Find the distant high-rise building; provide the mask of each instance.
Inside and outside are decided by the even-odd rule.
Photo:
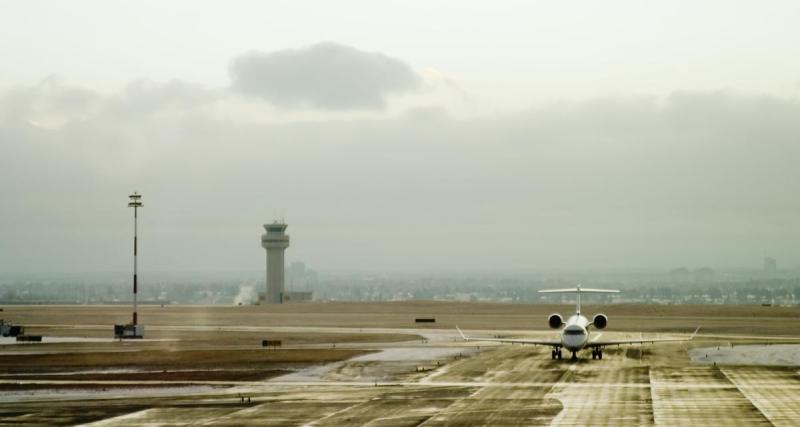
[[[686,268],[681,267],[674,269],[670,272],[670,278],[673,283],[684,283],[689,281],[690,275],[690,271]]]
[[[282,222],[275,221],[271,224],[265,224],[264,226],[266,233],[262,235],[262,247],[266,249],[266,291],[265,302],[269,304],[278,304],[283,302],[284,290],[284,278],[285,274],[284,265],[284,255],[285,249],[289,247],[289,236],[284,233],[288,225]]]
[[[299,261],[295,261],[290,264],[289,269],[289,273],[294,276],[297,277],[301,277],[305,275],[306,273],[306,266],[304,262]]]
[[[765,257],[763,263],[763,269],[765,273],[772,274],[776,272],[777,272],[777,262],[775,258],[769,257]]]
[[[287,288],[284,292],[283,302],[295,302],[310,301],[314,298],[312,289],[316,282],[316,274],[314,270],[306,268],[305,263],[300,261],[293,261],[287,269],[287,279],[288,284]]]
[[[693,279],[695,283],[709,283],[714,282],[715,274],[714,270],[710,268],[704,267],[706,268],[701,268],[694,270],[693,275]]]

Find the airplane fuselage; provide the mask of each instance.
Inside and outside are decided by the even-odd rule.
[[[565,321],[565,325],[562,330],[560,337],[563,347],[570,351],[575,352],[584,349],[587,345],[589,341],[589,326],[591,325],[591,321],[581,314],[576,314],[571,316]]]

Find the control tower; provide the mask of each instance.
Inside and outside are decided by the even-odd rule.
[[[289,236],[284,233],[288,225],[282,222],[274,221],[272,224],[264,224],[266,233],[262,235],[262,247],[266,249],[266,262],[267,266],[266,279],[266,292],[265,303],[272,304],[279,304],[283,302],[284,288],[284,255],[285,249],[289,247]]]

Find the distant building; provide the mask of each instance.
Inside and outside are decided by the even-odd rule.
[[[670,272],[670,278],[673,283],[685,283],[689,281],[690,277],[690,271],[686,268],[681,267],[674,269]]]
[[[295,290],[302,288],[306,286],[306,266],[304,262],[298,261],[293,261],[287,269],[287,278],[288,284],[290,289]]]
[[[775,258],[769,257],[765,257],[763,263],[763,271],[768,274],[773,274],[777,272],[777,262]]]
[[[312,301],[313,297],[313,293],[309,291],[288,291],[283,293],[283,303],[292,303],[305,302]]]
[[[307,301],[312,299],[312,290],[316,284],[317,280],[317,275],[315,271],[306,267],[306,263],[299,261],[293,261],[287,269],[286,273],[287,279],[287,289],[285,292],[288,298],[288,294],[293,294],[291,300],[295,302],[302,301]],[[289,301],[290,299],[284,298],[284,301]]]
[[[291,275],[300,277],[304,275],[305,275],[306,270],[306,266],[304,262],[300,261],[295,261],[290,264],[289,270],[290,274]]]
[[[710,268],[705,267],[694,270],[693,275],[693,281],[696,283],[709,283],[714,282],[715,274],[714,270]]]

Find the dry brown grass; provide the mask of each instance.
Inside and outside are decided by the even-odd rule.
[[[276,364],[301,363],[325,363],[346,359],[366,353],[368,351],[341,349],[264,349],[262,350],[198,350],[164,351],[155,350],[141,351],[61,353],[23,354],[7,354],[0,357],[2,364],[0,372],[8,372],[19,367],[49,367],[70,368],[81,367],[104,368],[126,368],[134,366],[138,368],[165,368],[180,367],[184,369],[212,369],[236,366],[253,366],[257,365],[272,366]]]
[[[161,326],[224,328],[286,326],[372,328],[416,328],[414,317],[436,317],[437,323],[419,328],[452,328],[456,325],[471,329],[546,329],[545,318],[550,313],[570,314],[575,310],[573,305],[436,302],[429,301],[362,303],[320,303],[233,307],[221,306],[140,306],[140,318],[148,328],[147,337],[169,337],[167,332],[157,330]],[[655,332],[685,332],[700,324],[706,333],[789,335],[800,336],[800,307],[778,307],[711,305],[677,305],[671,306],[628,304],[584,305],[583,312],[589,316],[600,311],[610,316],[609,330]],[[62,328],[74,325],[84,331],[92,327],[102,331],[101,336],[110,336],[111,324],[128,322],[129,306],[5,306],[4,318],[25,325],[47,325]],[[319,335],[312,339],[310,333],[305,342],[341,342],[358,338],[352,335],[341,341],[336,341],[336,337]],[[385,341],[415,339],[415,337],[385,337],[372,337],[368,341]],[[248,336],[240,335],[242,339],[261,339],[262,333]],[[298,343],[304,342],[303,334],[297,334],[293,339]],[[70,329],[62,329],[60,335],[69,335]],[[173,336],[179,336],[180,332],[173,332]]]
[[[94,387],[98,387],[95,381],[126,381],[135,383],[120,385],[120,387],[149,387],[160,385],[150,381],[167,381],[175,383],[186,382],[229,381],[262,381],[291,372],[285,369],[225,369],[221,370],[213,370],[171,371],[167,370],[152,372],[143,372],[95,374],[72,374],[68,376],[57,374],[39,374],[11,375],[3,376],[3,379],[32,380],[59,380],[82,381],[90,384],[95,383]],[[35,388],[41,389],[64,388],[73,388],[81,385],[75,382],[68,384],[42,384]],[[10,390],[21,390],[38,384],[0,384],[0,390],[3,385]],[[147,381],[136,385],[136,381]],[[106,383],[103,387],[110,385]]]
[[[414,334],[368,333],[298,332],[230,331],[207,330],[203,331],[185,330],[166,330],[155,327],[148,327],[145,336],[151,340],[171,340],[179,342],[169,344],[180,346],[185,342],[191,342],[193,347],[247,346],[260,346],[263,339],[281,340],[284,346],[296,345],[319,344],[364,343],[374,342],[387,343],[420,340],[419,336]],[[31,327],[27,328],[28,333],[49,336],[75,336],[95,338],[111,338],[112,330],[108,327],[83,327],[79,326],[66,328],[56,326],[52,327]]]

